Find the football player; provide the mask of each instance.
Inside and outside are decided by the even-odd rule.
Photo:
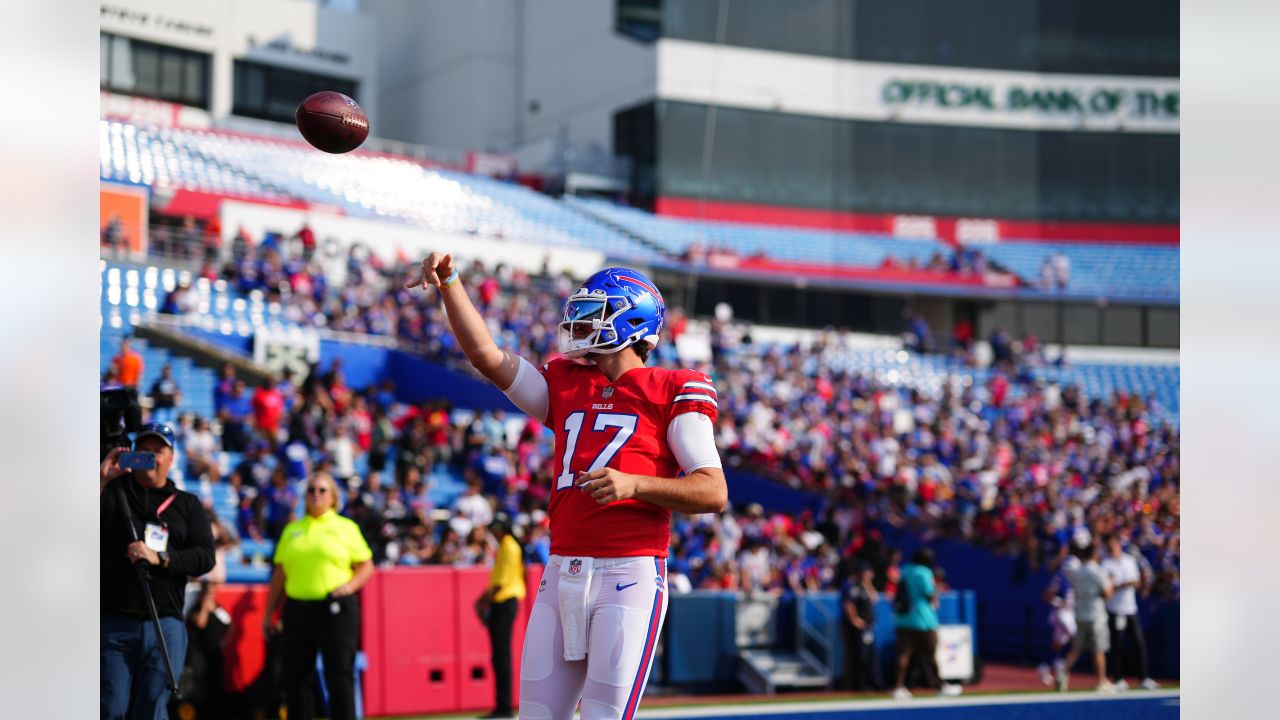
[[[435,286],[441,294],[453,334],[473,366],[507,395],[517,407],[555,431],[554,484],[550,502],[551,559],[540,584],[526,632],[521,671],[520,718],[527,720],[570,720],[580,701],[583,720],[633,718],[645,687],[667,605],[666,569],[671,511],[693,514],[722,511],[728,501],[727,488],[713,433],[718,397],[711,378],[701,372],[644,367],[649,353],[659,340],[666,308],[660,292],[645,275],[627,268],[607,268],[592,275],[567,300],[557,334],[562,357],[539,367],[497,346],[469,297],[450,256],[432,252],[406,287]]]

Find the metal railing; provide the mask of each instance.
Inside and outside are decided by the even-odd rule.
[[[834,649],[833,640],[838,634],[835,618],[824,604],[809,601],[804,595],[797,597],[796,609],[797,615],[797,655],[829,677],[834,667]],[[806,615],[809,608],[821,618],[816,622],[810,622]]]

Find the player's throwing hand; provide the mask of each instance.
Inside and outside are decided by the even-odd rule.
[[[405,288],[413,288],[420,285],[441,288],[455,272],[451,255],[433,252],[423,260],[418,276],[407,283]]]
[[[581,491],[589,494],[598,504],[605,505],[609,503],[634,497],[637,491],[638,479],[635,475],[624,473],[612,468],[607,467],[583,473],[579,477],[580,482],[578,486]]]

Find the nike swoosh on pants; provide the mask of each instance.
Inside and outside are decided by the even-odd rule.
[[[637,584],[637,582],[633,582],[625,585],[621,584],[615,584],[616,591],[621,591],[626,589]]]

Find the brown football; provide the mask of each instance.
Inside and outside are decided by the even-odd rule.
[[[295,122],[302,136],[312,145],[322,151],[335,154],[346,153],[360,146],[368,136],[369,125],[367,116],[353,99],[341,93],[332,91],[322,91],[309,96],[301,102],[295,113]]]

